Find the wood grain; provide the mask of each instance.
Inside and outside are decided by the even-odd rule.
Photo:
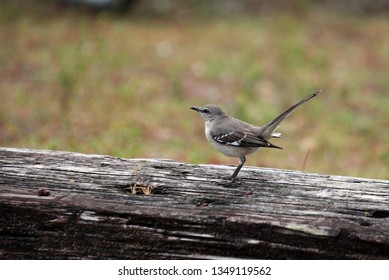
[[[108,156],[55,151],[50,151],[10,148],[0,148],[0,258],[5,259],[209,259],[232,258],[278,259],[389,259],[389,181],[305,173],[295,171],[264,168],[243,167],[236,182],[230,184],[225,178],[233,172],[235,166],[185,164],[168,160],[148,159],[125,159]]]

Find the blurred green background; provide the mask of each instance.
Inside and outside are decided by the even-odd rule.
[[[259,125],[265,124],[289,106],[318,89],[322,89],[324,93],[303,106],[287,119],[278,130],[283,133],[283,138],[271,141],[276,145],[282,146],[284,150],[264,149],[247,157],[247,165],[282,168],[322,173],[389,179],[389,65],[388,6],[385,1],[167,1],[138,1],[127,10],[100,10],[88,7],[68,4],[63,1],[15,1],[3,1],[0,11],[0,146],[63,150],[111,155],[129,158],[166,158],[192,163],[237,164],[236,159],[225,157],[213,149],[205,140],[203,120],[188,107],[210,103],[219,104],[228,114]]]

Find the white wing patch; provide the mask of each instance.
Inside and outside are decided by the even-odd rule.
[[[233,146],[237,146],[237,147],[241,146],[241,143],[247,136],[246,132],[245,134],[244,132],[244,136],[238,140],[231,142],[225,141],[228,140],[228,136],[229,136],[235,133],[234,131],[227,134],[220,135],[213,137],[214,140],[220,143]]]
[[[208,134],[207,138],[209,137],[213,140],[221,144],[233,147],[264,147],[277,148],[281,149],[282,148],[271,144],[267,140],[260,137],[249,131],[246,132],[238,130],[223,134],[217,134],[217,135],[210,133]],[[281,136],[278,134],[274,134],[273,137]]]
[[[217,141],[218,142],[226,144],[227,142],[226,143],[223,139],[228,137],[229,136],[235,132],[231,132],[227,134],[215,136],[213,136],[213,139]]]
[[[233,142],[227,143],[227,145],[237,146],[241,146],[241,143],[247,136],[246,132],[243,137],[240,139]]]

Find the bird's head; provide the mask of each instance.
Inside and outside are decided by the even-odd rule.
[[[225,114],[218,106],[214,105],[206,105],[202,107],[198,107],[194,106],[190,108],[200,113],[201,117],[207,122],[208,121],[212,121],[218,118],[225,116]]]

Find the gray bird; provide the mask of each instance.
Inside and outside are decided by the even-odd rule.
[[[301,105],[317,95],[321,91],[318,91],[303,99],[288,109],[273,120],[263,126],[259,127],[226,115],[218,106],[212,105],[206,105],[202,107],[192,107],[190,108],[200,113],[205,122],[205,134],[207,139],[212,145],[217,150],[226,156],[238,158],[239,164],[234,172],[229,179],[234,181],[246,160],[245,156],[252,153],[258,149],[263,147],[281,149],[281,147],[272,144],[267,141],[271,138],[280,138],[282,133],[273,132],[283,120]]]

